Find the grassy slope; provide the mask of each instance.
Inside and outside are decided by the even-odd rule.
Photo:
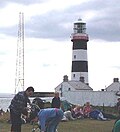
[[[100,121],[90,120],[86,119],[88,120],[81,120],[73,121],[65,122],[61,122],[58,127],[58,131],[61,132],[111,132],[112,130],[113,125],[114,121],[115,120],[107,121]],[[10,132],[10,124],[6,123],[0,123],[0,131],[3,132]],[[32,126],[33,125],[25,124],[23,125],[22,126],[22,132],[31,132]]]
[[[114,120],[108,121],[101,121],[85,119],[84,120],[80,120],[69,122],[61,123],[58,130],[60,131],[58,132],[110,132],[112,131],[113,123],[114,125]]]
[[[59,132],[110,132],[112,131],[113,123],[114,125],[114,120],[106,121],[101,121],[86,119],[81,119],[80,121],[80,119],[75,121],[61,122],[58,127]],[[10,132],[10,124],[9,124],[5,121],[9,119],[9,114],[5,114],[4,116],[0,116],[0,132]],[[31,132],[32,127],[33,126],[29,124],[25,124],[23,125],[22,126],[22,132]]]
[[[83,120],[70,121],[66,122],[62,122],[60,123],[58,128],[59,132],[111,132],[113,127],[114,121],[116,120],[104,121],[100,121],[87,119],[83,119]],[[7,123],[7,120],[9,120],[9,113],[5,113],[2,117],[2,115],[0,115],[0,132],[10,132],[10,124]],[[32,125],[28,124],[24,124],[23,126],[22,124],[22,132],[31,132],[32,128]],[[116,116],[116,109],[114,108],[106,108],[105,106],[105,112],[115,114]],[[98,109],[102,109],[101,106],[100,108],[96,108]]]

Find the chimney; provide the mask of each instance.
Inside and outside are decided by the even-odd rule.
[[[63,77],[63,82],[68,82],[68,77],[69,76],[65,75]]]
[[[114,77],[113,82],[119,82],[119,78],[115,78]]]

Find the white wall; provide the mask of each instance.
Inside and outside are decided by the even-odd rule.
[[[66,100],[73,104],[78,104],[83,105],[88,101],[92,104],[90,105],[99,106],[103,106],[104,103],[104,106],[114,106],[116,105],[118,96],[115,95],[116,92],[106,91],[78,91],[80,92],[76,91],[64,91],[63,94],[63,98],[64,96]]]

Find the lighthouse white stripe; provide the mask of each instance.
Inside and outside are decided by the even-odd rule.
[[[73,50],[72,57],[73,62],[74,61],[78,60],[79,61],[87,61],[87,50],[84,50],[81,49],[77,50]]]

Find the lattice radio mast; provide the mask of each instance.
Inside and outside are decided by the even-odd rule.
[[[16,66],[16,71],[15,86],[15,93],[21,90],[24,90],[24,15],[21,11],[19,14],[19,18],[18,33],[17,47],[17,51]]]

